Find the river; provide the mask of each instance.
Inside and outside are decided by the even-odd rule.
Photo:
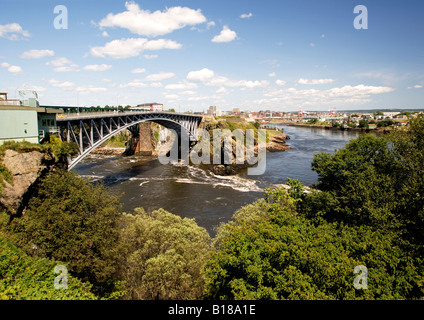
[[[316,128],[276,125],[280,128],[284,128],[284,132],[291,137],[287,142],[293,149],[284,152],[268,153],[266,159],[266,172],[260,176],[247,176],[247,169],[236,176],[225,177],[217,176],[193,166],[169,164],[163,166],[156,158],[139,156],[112,156],[90,155],[73,169],[81,176],[93,181],[102,181],[114,192],[121,195],[121,200],[124,212],[131,213],[135,207],[143,207],[147,212],[162,208],[182,217],[193,218],[213,236],[218,225],[229,220],[237,209],[262,197],[264,188],[277,184],[285,183],[288,178],[299,179],[301,183],[308,186],[316,182],[317,174],[311,170],[311,162],[315,153],[323,151],[331,153],[341,148],[350,140],[359,136],[359,132],[320,129]]]

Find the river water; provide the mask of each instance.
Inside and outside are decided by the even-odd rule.
[[[135,156],[124,157],[116,156],[91,155],[87,157],[73,169],[81,176],[93,181],[103,181],[105,185],[118,194],[122,194],[120,198],[125,212],[130,213],[137,207],[142,207],[148,212],[161,208],[178,215],[182,217],[193,218],[213,236],[218,225],[229,220],[237,209],[262,197],[264,188],[277,184],[285,183],[288,178],[299,179],[301,183],[308,186],[316,182],[317,174],[311,170],[311,164],[314,154],[322,151],[332,153],[337,149],[342,148],[350,140],[359,136],[360,132],[345,131],[280,125],[276,125],[292,138],[286,142],[293,148],[284,152],[268,153],[266,157],[266,172],[260,176],[247,176],[247,170],[241,172],[236,176],[227,177],[214,175],[196,167],[177,164],[162,165],[158,160],[151,157]]]

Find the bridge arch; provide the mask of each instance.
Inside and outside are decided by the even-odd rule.
[[[76,157],[70,158],[68,166],[68,170],[72,170],[77,164],[95,149],[115,135],[124,130],[143,122],[154,122],[174,131],[180,136],[182,129],[188,134],[190,141],[197,141],[197,135],[198,127],[203,118],[199,116],[165,113],[145,113],[137,114],[132,112],[123,114],[110,116],[99,116],[95,114],[91,115],[77,116],[66,117],[57,121],[61,132],[61,138],[69,142],[77,143],[79,151]]]

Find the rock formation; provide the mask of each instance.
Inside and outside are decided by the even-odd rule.
[[[12,176],[12,182],[11,184],[3,180],[3,189],[0,198],[0,206],[9,213],[13,215],[20,215],[26,206],[33,188],[41,176],[46,173],[49,169],[51,161],[50,157],[45,153],[38,151],[20,153],[13,150],[6,150],[2,161],[4,165],[10,172]]]

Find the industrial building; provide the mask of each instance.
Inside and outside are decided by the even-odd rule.
[[[27,141],[33,143],[39,143],[53,134],[57,134],[58,130],[56,122],[56,115],[64,112],[63,110],[40,107],[38,101],[38,94],[34,91],[19,91],[21,99],[8,100],[6,92],[0,92],[0,145],[7,141]]]

